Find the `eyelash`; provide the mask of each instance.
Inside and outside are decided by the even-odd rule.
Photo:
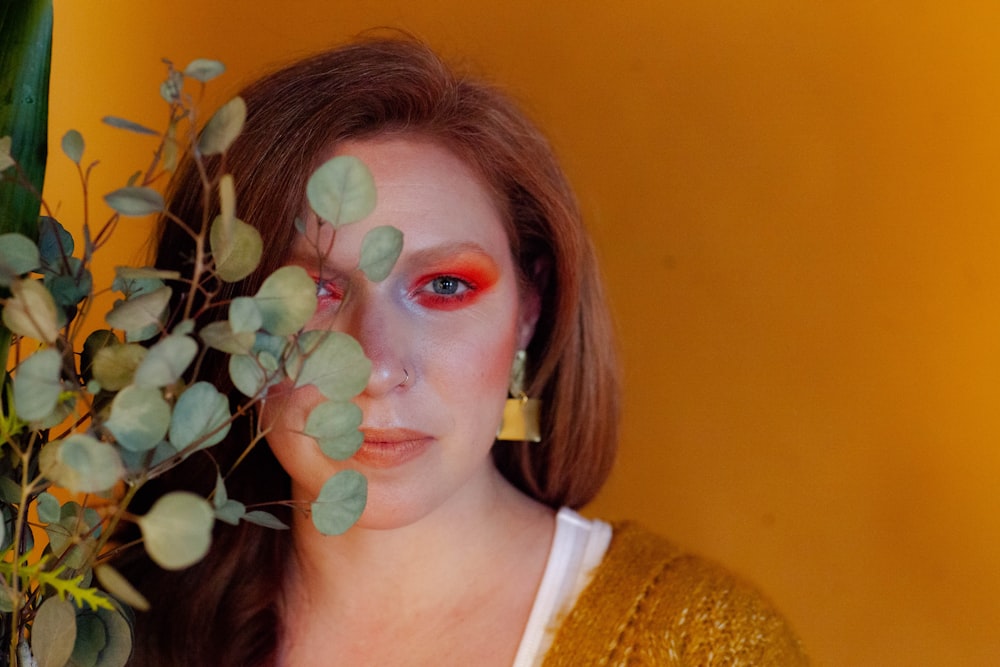
[[[470,298],[474,297],[477,292],[476,286],[470,281],[451,274],[434,275],[429,279],[421,281],[420,286],[412,293],[423,305],[446,309],[450,307],[457,307]],[[450,294],[443,294],[433,291],[438,281],[452,281],[457,283],[455,292]]]
[[[418,287],[410,294],[423,305],[439,308],[457,307],[477,294],[478,290],[473,281],[451,274],[438,274],[420,281]],[[325,281],[317,280],[317,295],[320,302],[327,301],[337,302],[343,299],[344,289],[334,281]],[[455,293],[440,293],[435,291],[435,283],[439,283],[436,287],[441,288],[440,281],[455,282]]]
[[[327,300],[334,300],[338,301],[343,298],[344,290],[333,282],[331,281],[327,281],[317,280],[317,296],[320,301]]]

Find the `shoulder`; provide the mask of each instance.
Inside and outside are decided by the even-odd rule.
[[[591,581],[560,626],[545,665],[610,664],[668,665],[672,664],[735,665],[807,665],[801,645],[780,613],[752,586],[712,562],[686,552],[665,539],[631,523],[615,524],[611,545]]]

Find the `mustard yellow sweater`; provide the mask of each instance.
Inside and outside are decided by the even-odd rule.
[[[671,543],[635,525],[615,523],[612,541],[592,580],[557,631],[542,667],[639,666],[796,666],[809,664],[801,645],[780,614],[757,591],[718,566],[700,558],[685,553]]]

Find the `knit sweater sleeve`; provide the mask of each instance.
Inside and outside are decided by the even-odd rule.
[[[559,627],[543,667],[564,667],[588,665],[794,666],[809,664],[799,642],[781,615],[753,588],[715,564],[683,552],[670,543],[632,524],[617,524],[610,548],[590,583]]]

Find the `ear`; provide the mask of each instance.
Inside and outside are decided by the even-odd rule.
[[[537,259],[534,265],[531,278],[521,290],[519,316],[518,349],[526,349],[531,341],[541,309],[541,295],[545,288],[548,278],[547,263],[541,259]]]

